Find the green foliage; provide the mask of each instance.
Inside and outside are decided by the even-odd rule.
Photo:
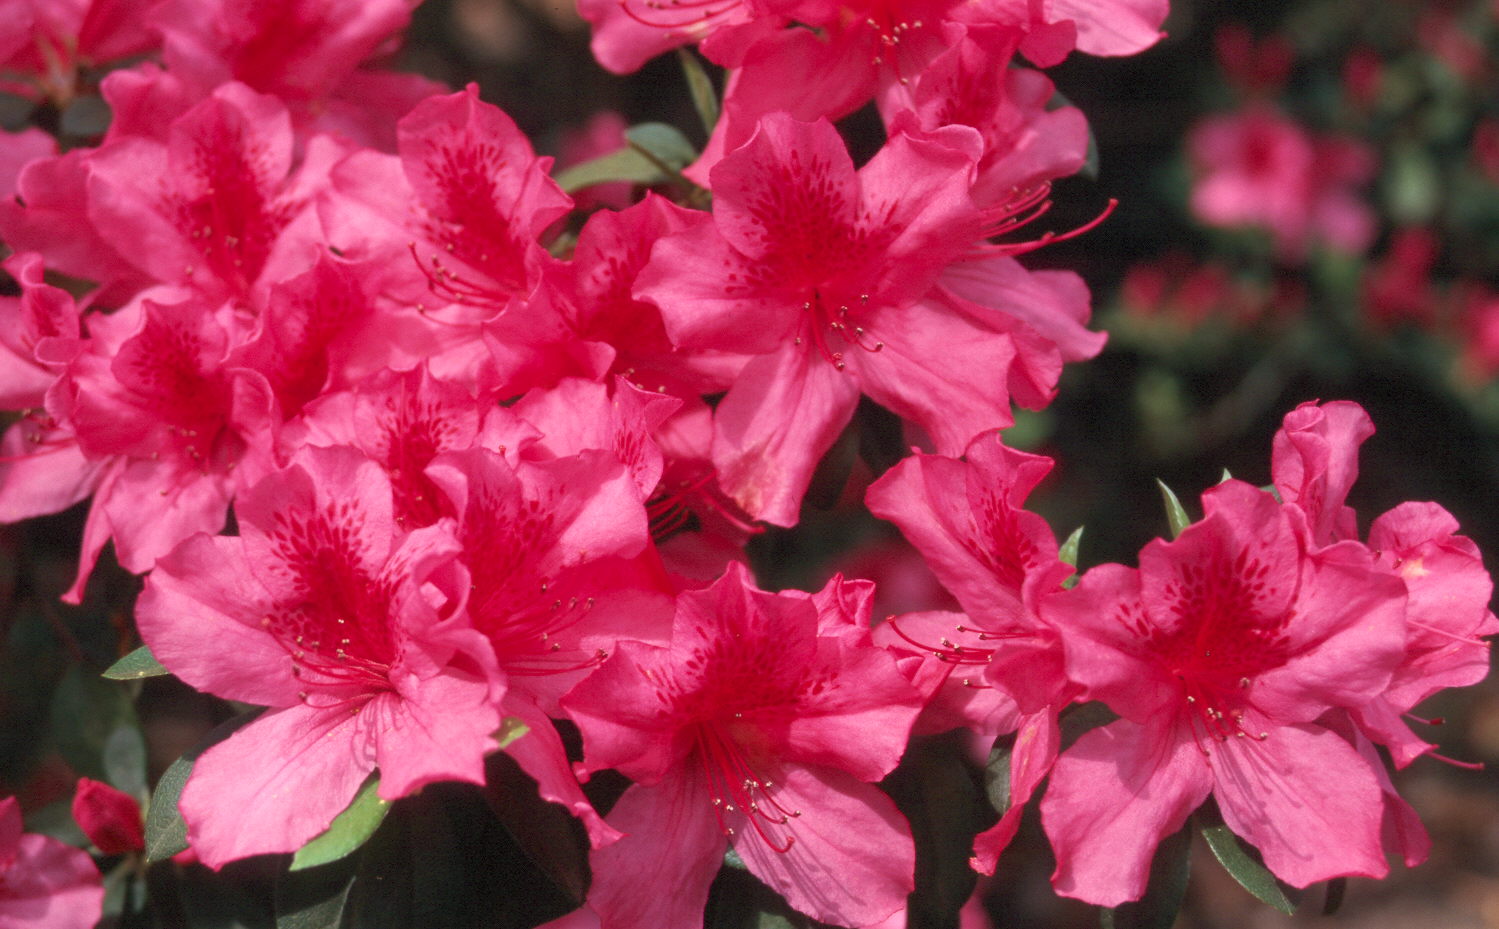
[[[117,661],[104,671],[102,676],[110,680],[125,681],[165,675],[171,673],[157,661],[147,646],[142,645]]]

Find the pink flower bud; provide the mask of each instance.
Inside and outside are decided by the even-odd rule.
[[[131,796],[104,783],[80,777],[73,802],[72,811],[74,818],[93,844],[105,855],[116,855],[144,849],[143,817],[139,805]]]

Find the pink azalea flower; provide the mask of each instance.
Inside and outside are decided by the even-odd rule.
[[[1005,376],[1014,353],[1012,340],[969,315],[921,301],[943,269],[979,240],[982,220],[966,194],[975,156],[972,130],[955,128],[926,140],[899,135],[857,173],[834,128],[773,115],[764,119],[754,139],[713,168],[714,221],[661,239],[640,276],[635,293],[661,307],[668,333],[679,346],[744,352],[754,355],[717,408],[713,456],[723,488],[753,517],[792,526],[815,464],[850,418],[861,392],[917,423],[936,439],[940,451],[956,454],[977,432],[1010,422]]]
[[[680,594],[669,646],[623,642],[606,662],[563,700],[584,734],[585,762],[591,770],[613,767],[636,780],[607,818],[626,838],[593,853],[589,904],[605,927],[699,927],[710,884],[730,844],[754,874],[783,895],[793,907],[819,920],[845,926],[870,926],[900,909],[913,885],[913,851],[908,827],[889,799],[871,785],[897,764],[922,700],[886,652],[868,642],[869,585],[835,579],[821,593],[766,593],[753,587],[746,570],[732,565],[724,578],[707,589]]]
[[[1489,644],[1480,638],[1499,632],[1499,621],[1488,608],[1493,586],[1475,544],[1459,534],[1457,521],[1437,504],[1410,502],[1381,515],[1371,527],[1368,542],[1379,567],[1405,584],[1408,594],[1406,651],[1386,691],[1350,712],[1365,737],[1386,745],[1399,768],[1436,747],[1415,735],[1405,721],[1413,707],[1442,688],[1475,684],[1488,673]],[[1286,417],[1275,437],[1272,464],[1273,482],[1287,506],[1303,513],[1313,544],[1322,545],[1358,538],[1356,515],[1344,502],[1358,475],[1358,446],[1375,431],[1365,411],[1353,402],[1335,401],[1324,404],[1304,403]]]
[[[151,20],[164,37],[164,57],[169,68],[205,92],[233,80],[284,100],[305,103],[326,98],[359,64],[396,39],[407,24],[417,0],[368,0],[353,7],[333,0],[169,0],[152,10]]]
[[[0,800],[0,929],[91,929],[101,917],[104,892],[98,870],[85,852],[43,835],[24,834],[20,807],[14,796]]]
[[[926,132],[954,123],[978,129],[985,145],[972,195],[981,207],[1000,205],[1020,191],[1029,192],[1055,178],[1073,175],[1084,165],[1088,146],[1088,126],[1081,112],[1073,107],[1049,108],[1056,89],[1047,76],[1030,69],[1009,67],[1021,35],[1016,30],[992,26],[973,26],[965,30],[962,37],[908,83],[892,85],[879,101],[887,124],[900,128],[899,114],[909,112]],[[1005,75],[1002,81],[993,80],[996,73]]]
[[[160,43],[145,22],[150,5],[124,0],[12,0],[0,7],[0,72],[7,72],[1,85],[9,92],[50,98],[60,108],[68,105],[79,91],[78,78],[80,69],[107,64],[115,60],[150,51]]]
[[[1385,803],[1379,768],[1318,719],[1330,710],[1363,706],[1386,690],[1405,650],[1405,589],[1354,542],[1309,550],[1291,509],[1249,485],[1230,480],[1203,494],[1205,517],[1171,542],[1153,541],[1141,552],[1139,570],[1109,564],[1089,571],[1076,588],[1044,599],[1041,612],[1063,638],[1067,674],[1123,718],[1086,734],[1058,758],[1040,811],[1058,859],[1053,882],[1059,893],[1109,907],[1142,895],[1152,854],[1161,839],[1179,829],[1193,810],[1212,795],[1231,830],[1259,848],[1270,871],[1297,887],[1341,875],[1383,876],[1387,870],[1380,836]]]
[[[155,560],[192,533],[219,531],[235,490],[254,481],[268,466],[274,426],[271,389],[259,372],[230,366],[231,337],[210,304],[192,299],[165,305],[143,300],[108,316],[92,318],[90,348],[73,361],[67,384],[72,396],[69,419],[85,457],[106,462],[85,529],[79,576],[66,597],[77,598],[103,544],[112,537],[120,563],[137,574],[150,569]]]
[[[427,468],[428,479],[444,491],[458,519],[459,556],[471,576],[467,604],[474,628],[483,636],[510,685],[500,705],[503,716],[520,718],[531,730],[506,750],[538,783],[542,797],[565,806],[582,819],[595,846],[615,840],[619,832],[604,823],[582,793],[550,718],[563,715],[557,698],[592,668],[623,638],[661,639],[669,602],[664,579],[651,561],[640,494],[626,469],[612,454],[594,450],[551,460],[515,462],[486,448],[477,447],[442,454]]]
[[[135,613],[141,634],[159,660],[184,682],[222,697],[270,707],[269,711],[199,757],[179,804],[198,858],[213,868],[245,855],[296,850],[327,827],[373,771],[379,770],[379,796],[392,801],[437,780],[484,781],[483,759],[501,722],[496,704],[502,689],[484,640],[470,628],[463,608],[468,576],[453,560],[458,551],[451,520],[406,533],[394,523],[391,487],[381,468],[354,450],[307,448],[284,470],[273,473],[239,497],[239,537],[194,536],[161,560],[147,580]]]
[[[304,444],[326,447],[343,445],[358,448],[386,469],[394,495],[394,520],[406,530],[433,524],[441,517],[454,515],[450,501],[425,473],[426,467],[442,452],[469,448],[477,442],[486,407],[494,405],[492,400],[476,398],[468,387],[432,378],[424,366],[408,372],[382,371],[358,384],[353,390],[327,393],[310,405],[299,420],[289,425],[283,436],[285,447],[293,450]]]
[[[403,263],[410,277],[397,299],[438,310],[452,303],[480,311],[476,319],[490,318],[536,290],[548,257],[537,238],[572,205],[548,174],[552,159],[536,157],[528,140],[502,110],[480,101],[476,85],[462,92],[426,99],[398,123],[399,156],[361,150],[346,158],[332,173],[334,192],[318,205],[332,243],[349,256]]]
[[[1011,762],[1010,806],[997,824],[976,838],[973,866],[992,875],[999,855],[1016,832],[1027,800],[1049,771],[1059,748],[1057,713],[1077,697],[1079,689],[1064,673],[1061,638],[1036,612],[1040,597],[1058,590],[1072,569],[1058,558],[1058,545],[1044,518],[1021,509],[1027,496],[1052,467],[1050,459],[1009,449],[995,432],[972,442],[963,461],[921,454],[907,458],[871,485],[866,499],[872,513],[897,524],[967,614],[926,613],[893,618],[876,631],[877,641],[919,655],[926,666],[921,675],[937,675],[942,683],[922,720],[936,731],[961,724],[989,737],[1018,730]]]

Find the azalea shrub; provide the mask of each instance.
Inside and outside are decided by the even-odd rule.
[[[0,78],[19,119],[0,139],[0,239],[6,245],[0,395],[8,412],[0,477],[10,601],[0,722],[0,927],[189,926],[682,929],[757,926],[933,927],[1006,925],[1001,890],[1022,885],[1039,846],[1055,893],[1113,925],[1169,926],[1182,908],[1191,861],[1213,858],[1254,897],[1289,914],[1316,884],[1333,910],[1347,882],[1422,864],[1433,844],[1398,775],[1410,765],[1482,766],[1442,754],[1427,699],[1485,679],[1496,620],[1480,548],[1440,503],[1407,500],[1376,516],[1353,509],[1371,412],[1350,399],[1288,401],[1218,478],[1131,487],[1152,517],[1087,526],[1046,500],[1089,467],[1129,473],[1095,435],[1092,455],[1069,452],[1068,427],[1108,341],[1075,250],[1106,230],[1115,211],[1088,113],[1056,86],[1070,61],[1110,68],[1163,42],[1166,0],[793,5],[685,0],[579,0],[596,63],[616,75],[665,67],[685,125],[599,114],[548,154],[473,82],[452,85],[396,67],[418,1],[17,0],[0,19]],[[1349,138],[1305,133],[1265,98],[1192,130],[1190,212],[1203,225],[1252,228],[1279,267],[1369,248],[1380,230],[1361,193],[1377,161]],[[1219,57],[1255,95],[1282,86],[1293,50],[1229,30]],[[1397,238],[1389,248],[1428,262],[1421,239]],[[1135,277],[1124,299],[1164,303]]]

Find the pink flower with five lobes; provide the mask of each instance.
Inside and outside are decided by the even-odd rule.
[[[293,851],[327,828],[371,773],[378,770],[380,797],[392,801],[439,779],[484,783],[483,756],[493,748],[503,685],[484,638],[470,628],[464,607],[469,575],[456,561],[459,548],[450,518],[407,533],[394,523],[391,485],[380,466],[350,448],[308,448],[237,498],[239,537],[194,535],[160,560],[147,581],[135,613],[142,637],[160,661],[180,679],[206,692],[270,709],[198,758],[179,803],[191,843],[202,862],[216,868],[245,855]]]
[[[722,487],[751,517],[792,526],[816,463],[847,424],[862,392],[929,431],[942,451],[956,455],[976,433],[1011,421],[1005,377],[1016,350],[1010,335],[987,320],[923,300],[944,268],[963,255],[982,237],[984,220],[967,195],[979,140],[972,130],[957,126],[919,139],[899,134],[858,171],[831,124],[798,122],[782,114],[764,117],[753,139],[713,167],[714,220],[662,237],[637,281],[635,294],[660,306],[667,333],[679,347],[743,352],[752,356],[716,409],[713,457]]]
[[[898,762],[923,699],[896,667],[894,656],[870,642],[867,627],[870,586],[837,578],[817,594],[757,590],[743,566],[735,565],[712,587],[679,595],[669,645],[622,642],[606,662],[562,700],[582,732],[588,769],[616,768],[636,781],[610,813],[607,822],[627,835],[590,856],[594,880],[587,902],[604,927],[700,927],[710,884],[731,845],[752,873],[784,896],[791,906],[821,921],[857,928],[876,924],[901,908],[913,885],[914,854],[909,828],[888,798],[870,783],[884,777]]]
[[[1330,711],[1362,707],[1385,691],[1404,653],[1406,592],[1399,580],[1380,569],[1364,546],[1352,542],[1310,547],[1293,510],[1252,486],[1230,479],[1202,495],[1206,515],[1171,542],[1153,541],[1140,553],[1140,569],[1105,564],[1086,573],[1076,588],[1043,599],[1042,616],[1062,635],[1067,675],[1122,718],[1086,734],[1058,758],[1040,812],[1058,859],[1052,882],[1059,893],[1108,907],[1140,897],[1155,847],[1211,795],[1231,830],[1258,848],[1272,873],[1296,886],[1345,875],[1381,877],[1388,871],[1380,835],[1385,806],[1382,769],[1321,719]]]

